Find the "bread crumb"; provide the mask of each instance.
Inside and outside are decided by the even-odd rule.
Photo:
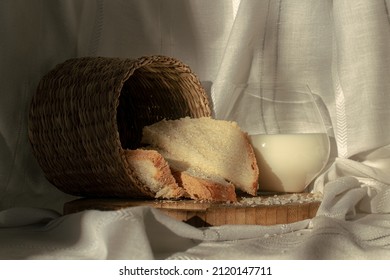
[[[266,195],[262,196],[262,195],[254,197],[243,197],[232,205],[239,206],[246,206],[252,207],[264,205],[270,206],[275,205],[297,204],[301,204],[315,202],[320,202],[322,199],[322,193],[295,193],[291,194],[271,195]]]

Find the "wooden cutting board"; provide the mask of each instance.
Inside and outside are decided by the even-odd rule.
[[[320,194],[302,193],[296,194],[262,195],[252,198],[239,198],[239,201],[235,203],[218,203],[202,202],[191,200],[145,200],[123,199],[98,198],[94,199],[90,198],[83,198],[65,203],[64,208],[64,214],[69,214],[85,210],[116,210],[129,207],[142,206],[149,206],[160,210],[164,213],[171,217],[197,227],[226,225],[229,224],[264,225],[287,224],[314,217],[321,202]]]

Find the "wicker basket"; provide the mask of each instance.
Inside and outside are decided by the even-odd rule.
[[[134,59],[91,57],[70,59],[59,65],[42,78],[32,101],[29,116],[29,138],[35,155],[48,180],[63,192],[77,196],[92,197],[145,197],[145,192],[136,192],[128,186],[139,183],[129,169],[124,156],[125,149],[133,149],[139,147],[143,127],[163,119],[175,119],[187,116],[193,117],[210,116],[211,112],[207,96],[199,81],[188,66],[173,58],[162,56],[150,56]]]

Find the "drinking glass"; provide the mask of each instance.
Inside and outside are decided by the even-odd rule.
[[[245,88],[242,97],[235,106],[235,118],[243,129],[247,131],[254,149],[260,172],[259,181],[259,192],[277,192],[288,193],[303,192],[322,170],[328,162],[330,150],[330,143],[322,112],[318,106],[320,97],[313,94],[307,85],[286,84],[280,85],[276,84],[268,85],[263,85],[258,89]]]

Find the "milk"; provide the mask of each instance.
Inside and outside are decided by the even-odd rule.
[[[319,133],[311,134],[283,134],[267,135],[259,134],[250,136],[251,142],[254,148],[260,172],[259,181],[259,191],[286,192],[302,192],[306,187],[327,163],[329,155],[329,140],[327,134]]]

